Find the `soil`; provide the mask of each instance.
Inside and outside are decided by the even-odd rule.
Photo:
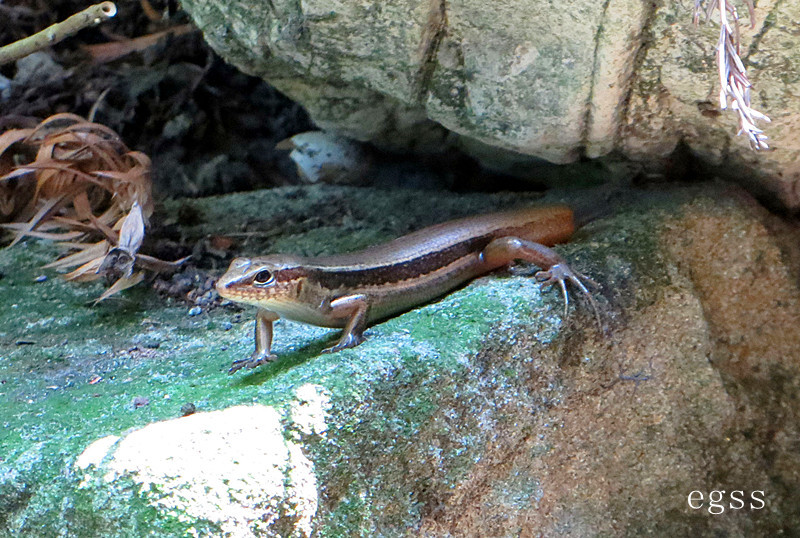
[[[260,79],[245,75],[226,63],[207,45],[177,2],[170,0],[144,0],[117,3],[118,15],[96,27],[86,29],[45,50],[0,67],[0,133],[10,128],[31,127],[53,114],[71,112],[108,126],[118,133],[129,148],[144,152],[151,158],[154,196],[159,204],[169,198],[196,197],[299,183],[288,152],[274,149],[278,141],[315,128],[303,109]],[[202,241],[185,241],[179,228],[187,215],[170,215],[160,206],[152,218],[142,251],[170,261],[192,254],[192,258],[177,275],[158,275],[152,285],[160,294],[181,299],[205,309],[219,303],[208,269],[220,262],[210,263]],[[0,46],[27,37],[88,7],[84,0],[13,0],[0,3]],[[132,50],[137,38],[171,30],[176,31],[141,51]],[[93,54],[93,46],[112,44],[120,56],[109,60]],[[233,256],[228,250],[221,255]]]
[[[278,141],[314,128],[304,110],[263,81],[243,74],[220,59],[203,40],[201,34],[174,0],[143,0],[117,3],[118,15],[96,27],[85,29],[50,48],[20,61],[0,67],[0,131],[17,126],[30,126],[55,113],[68,112],[88,117],[117,131],[130,148],[142,151],[152,157],[155,198],[207,195],[296,183],[295,171],[285,152],[273,148]],[[24,38],[87,7],[84,0],[13,0],[0,4],[0,46]],[[125,50],[133,39],[172,29],[186,31],[182,35],[168,36],[140,52],[131,52],[111,61],[93,58],[90,46],[110,42]]]

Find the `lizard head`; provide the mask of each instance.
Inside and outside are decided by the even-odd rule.
[[[233,301],[249,304],[269,309],[275,303],[280,303],[297,297],[307,272],[300,261],[289,256],[275,255],[253,258],[237,258],[232,261],[229,268],[216,284],[216,289],[220,296]]]

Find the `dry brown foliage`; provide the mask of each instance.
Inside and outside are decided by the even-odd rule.
[[[88,281],[104,277],[117,280],[97,299],[102,300],[139,282],[144,278],[143,270],[163,271],[176,268],[183,260],[167,262],[138,253],[143,240],[146,223],[153,210],[150,175],[150,159],[143,153],[129,150],[113,130],[71,114],[57,114],[46,119],[34,128],[9,130],[0,135],[0,216],[1,226],[13,233],[12,246],[26,236],[55,240],[73,252],[46,266],[53,268],[75,268],[64,277],[69,280]]]
[[[736,9],[731,0],[709,0],[705,6],[703,0],[695,0],[694,21],[695,25],[704,14],[707,21],[715,9],[718,11],[720,22],[720,34],[717,47],[716,62],[718,67],[720,86],[719,96],[720,108],[726,110],[730,99],[732,109],[738,113],[739,125],[739,134],[746,134],[754,150],[768,150],[767,137],[756,124],[757,121],[771,122],[769,117],[751,107],[751,83],[747,76],[745,67],[740,55],[739,17]],[[748,9],[751,27],[755,28],[755,8],[752,0],[744,0]]]

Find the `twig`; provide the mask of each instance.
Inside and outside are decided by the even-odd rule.
[[[0,48],[0,66],[16,60],[61,41],[84,28],[98,24],[114,16],[118,12],[114,2],[106,1],[89,7],[82,11],[31,36],[17,41]]]

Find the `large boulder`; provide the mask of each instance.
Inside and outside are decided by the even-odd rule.
[[[765,127],[774,151],[753,153],[746,137],[736,137],[736,113],[719,110],[717,70],[714,61],[719,26],[712,22],[695,27],[692,23],[691,2],[643,2],[631,0],[554,2],[457,0],[367,2],[360,0],[186,0],[181,4],[189,11],[211,45],[229,61],[249,73],[259,75],[305,106],[320,127],[387,147],[432,152],[453,142],[491,167],[533,176],[536,162],[566,163],[615,152],[658,169],[681,144],[719,173],[733,175],[753,191],[793,208],[800,208],[799,169],[794,165],[800,148],[796,125],[800,119],[798,65],[800,40],[791,23],[800,17],[800,6],[794,2],[759,2],[754,29],[742,24],[742,54],[754,86],[754,106],[772,117],[773,122]]]

